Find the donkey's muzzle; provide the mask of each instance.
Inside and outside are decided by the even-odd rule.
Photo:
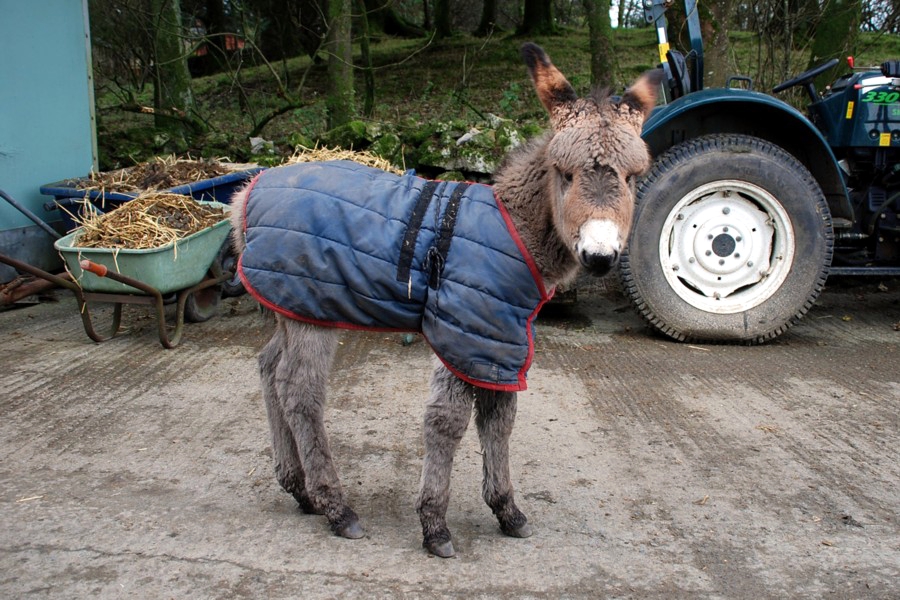
[[[596,276],[601,276],[605,275],[617,265],[619,258],[619,252],[614,250],[609,253],[592,253],[582,250],[579,254],[579,260],[588,272]]]
[[[588,221],[581,227],[579,239],[575,247],[575,252],[581,265],[594,275],[599,276],[607,274],[618,262],[620,254],[619,230],[615,223],[605,219]]]

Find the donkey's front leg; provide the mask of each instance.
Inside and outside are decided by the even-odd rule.
[[[293,322],[283,321],[284,325],[284,342],[275,380],[278,397],[282,404],[285,420],[293,433],[305,477],[305,488],[313,511],[325,515],[333,532],[340,536],[353,539],[361,538],[364,534],[356,513],[345,503],[338,475],[333,463],[324,423],[324,412],[327,382],[337,343],[337,336],[334,331]]]
[[[423,529],[423,546],[430,552],[441,557],[451,557],[455,553],[445,519],[449,500],[450,478],[454,454],[467,427],[471,415],[473,400],[473,387],[454,376],[443,365],[439,365],[434,372],[431,383],[431,396],[425,408],[424,429],[425,454],[417,509]]]
[[[482,491],[484,499],[498,519],[502,531],[507,535],[515,537],[529,537],[533,532],[525,516],[516,506],[509,471],[509,439],[513,429],[516,413],[517,397],[515,393],[492,391],[476,387],[476,422],[483,452],[483,486]]]

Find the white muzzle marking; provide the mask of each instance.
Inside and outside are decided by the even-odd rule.
[[[576,245],[576,251],[578,255],[599,256],[617,256],[621,249],[620,237],[618,227],[610,220],[605,219],[601,220],[592,220],[583,224],[580,230],[579,240]]]

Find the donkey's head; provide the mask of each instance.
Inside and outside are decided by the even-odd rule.
[[[615,265],[625,245],[632,221],[635,179],[649,168],[651,159],[647,147],[640,137],[643,123],[655,104],[660,77],[659,72],[649,72],[637,80],[617,102],[602,95],[578,99],[572,86],[540,47],[529,43],[522,46],[522,53],[539,97],[551,117],[552,134],[545,151],[549,175],[547,183],[555,227],[567,247],[582,265],[595,275],[605,274]]]

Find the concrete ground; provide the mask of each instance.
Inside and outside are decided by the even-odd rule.
[[[189,325],[178,349],[162,350],[147,312],[129,306],[125,312],[126,334],[99,345],[88,341],[71,297],[0,313],[0,598],[600,598],[896,598],[900,587],[900,331],[900,281],[830,285],[808,317],[784,337],[760,348],[679,344],[651,335],[616,291],[583,293],[578,305],[550,310],[539,320],[538,349],[527,392],[521,393],[512,447],[513,476],[520,504],[536,530],[530,539],[505,538],[480,497],[480,455],[473,426],[457,455],[449,515],[458,557],[442,561],[423,552],[415,504],[422,451],[420,421],[432,358],[424,342],[403,345],[401,335],[346,334],[333,375],[328,426],[347,495],[368,529],[365,539],[352,541],[331,536],[323,517],[303,515],[275,481],[254,357],[271,329],[247,298],[229,300],[211,322]]]

